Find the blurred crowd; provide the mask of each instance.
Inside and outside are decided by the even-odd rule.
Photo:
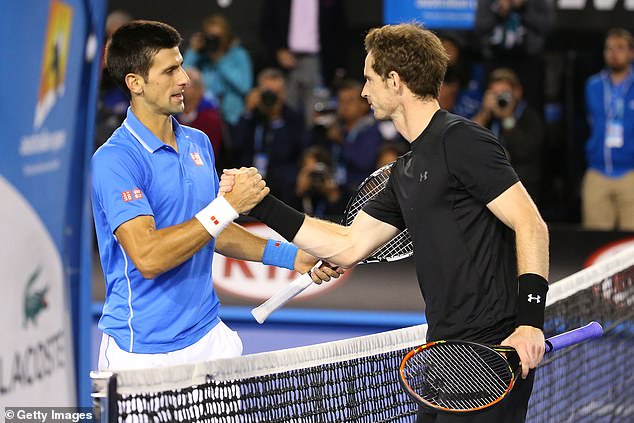
[[[348,55],[343,41],[351,37],[343,0],[266,0],[260,12],[260,39],[267,54],[266,64],[255,70],[250,51],[243,46],[225,16],[218,14],[204,18],[199,28],[182,48],[184,64],[191,81],[185,92],[185,111],[176,119],[206,133],[212,142],[218,171],[228,167],[254,166],[261,172],[274,195],[311,215],[329,218],[341,214],[355,189],[369,173],[408,151],[410,145],[399,135],[390,121],[377,121],[361,93],[364,82],[346,75]],[[552,139],[560,137],[547,96],[544,43],[555,22],[555,4],[549,0],[478,0],[474,30],[468,33],[436,30],[451,60],[438,98],[441,107],[490,129],[496,134],[527,190],[548,220],[555,184],[552,175],[561,164],[549,160]],[[585,228],[634,230],[634,92],[631,65],[634,58],[634,39],[626,29],[614,28],[606,34],[603,52],[604,70],[586,80],[585,91],[577,93],[577,101],[584,102],[588,128],[585,163],[588,168],[579,184],[580,218]],[[128,100],[103,71],[95,145],[101,145],[125,118]],[[123,11],[114,11],[107,17],[106,37],[133,17]]]

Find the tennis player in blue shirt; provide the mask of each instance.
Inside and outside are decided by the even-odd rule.
[[[106,63],[111,76],[128,92],[131,99],[126,119],[92,158],[93,211],[100,256],[106,283],[106,298],[99,327],[103,332],[98,368],[115,370],[173,365],[241,355],[242,345],[239,336],[218,318],[219,301],[213,287],[212,262],[214,250],[233,258],[255,261],[305,272],[315,264],[316,259],[290,244],[258,237],[232,222],[241,213],[247,212],[270,191],[254,168],[244,168],[239,171],[232,191],[223,196],[217,196],[220,187],[210,141],[203,132],[178,124],[173,115],[184,110],[183,89],[190,81],[182,66],[183,59],[179,50],[181,35],[169,25],[150,21],[133,21],[115,32],[107,48]],[[340,270],[323,267],[312,272],[316,283],[340,275]]]

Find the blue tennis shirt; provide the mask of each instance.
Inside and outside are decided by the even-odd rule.
[[[181,125],[172,117],[178,152],[158,139],[140,122],[129,107],[125,121],[92,157],[92,205],[102,267],[105,275],[106,291],[105,302],[99,328],[112,337],[122,350],[137,353],[161,353],[179,350],[196,342],[218,323],[219,300],[213,288],[212,263],[214,244],[213,239],[187,261],[151,280],[145,279],[137,269],[113,234],[122,223],[142,215],[154,216],[157,229],[179,224],[190,219],[216,197],[219,183],[210,141],[203,132]]]

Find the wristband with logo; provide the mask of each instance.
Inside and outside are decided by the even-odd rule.
[[[538,274],[528,273],[519,276],[519,292],[517,310],[517,317],[516,326],[527,325],[542,329],[544,325],[544,315],[546,300],[546,295],[549,287],[547,280]]]
[[[298,249],[295,245],[286,242],[269,239],[267,242],[262,258],[262,263],[266,265],[271,265],[285,268],[290,270],[294,270],[294,264]]]
[[[214,239],[231,223],[239,216],[238,214],[224,197],[220,196],[215,199],[207,206],[196,214],[195,216],[205,228]]]

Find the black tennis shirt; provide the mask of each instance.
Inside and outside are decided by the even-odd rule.
[[[399,158],[394,166],[386,188],[363,208],[365,212],[377,219],[401,229],[408,228],[413,240],[417,277],[425,300],[428,325],[428,341],[443,339],[462,339],[493,343],[499,342],[514,330],[518,284],[514,232],[493,215],[485,205],[518,181],[518,177],[509,162],[502,147],[490,131],[464,118],[439,110],[433,117],[429,125],[411,145],[411,151]]]

